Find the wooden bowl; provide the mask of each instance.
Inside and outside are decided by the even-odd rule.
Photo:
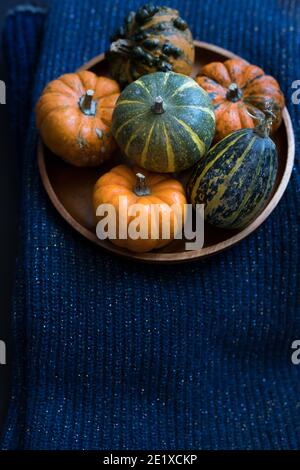
[[[280,200],[288,184],[293,167],[295,148],[293,128],[289,114],[286,107],[283,112],[283,122],[274,137],[279,157],[279,167],[276,181],[273,192],[265,209],[252,223],[242,230],[232,230],[218,229],[205,224],[205,239],[204,246],[201,250],[185,251],[185,240],[177,240],[160,250],[142,254],[130,252],[124,249],[117,247],[107,240],[102,241],[97,238],[95,230],[92,200],[93,188],[99,176],[118,163],[117,159],[99,168],[88,168],[80,169],[69,165],[54,155],[39,140],[38,151],[38,163],[43,184],[53,204],[64,219],[78,232],[86,238],[97,245],[116,254],[132,259],[155,263],[172,263],[193,260],[214,255],[234,245],[248,236],[262,224],[274,209]],[[239,57],[228,51],[208,43],[195,41],[196,57],[193,76],[198,73],[203,65],[213,61],[223,61],[229,58]],[[81,70],[91,70],[99,75],[109,76],[108,65],[103,54],[96,57],[81,67]]]

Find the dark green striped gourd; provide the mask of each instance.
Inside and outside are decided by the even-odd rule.
[[[118,144],[128,158],[135,163],[148,170],[158,172],[179,172],[192,166],[204,156],[210,147],[215,131],[215,118],[211,101],[206,92],[191,78],[174,72],[156,72],[142,77],[128,86],[119,97],[112,119],[112,132]]]
[[[276,147],[274,143],[269,137],[270,124],[267,119],[254,129],[245,129],[231,133],[212,148],[204,159],[197,165],[188,185],[188,193],[193,206],[205,203],[205,220],[216,227],[235,229],[243,228],[253,221],[263,209],[271,193],[276,177],[278,162]]]

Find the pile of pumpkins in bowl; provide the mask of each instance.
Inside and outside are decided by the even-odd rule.
[[[117,151],[122,162],[100,177],[94,189],[93,202],[95,209],[102,204],[111,204],[117,208],[120,195],[128,199],[128,204],[139,203],[148,206],[154,203],[170,206],[174,204],[204,204],[205,221],[213,226],[230,229],[243,228],[253,221],[266,205],[275,181],[278,163],[276,147],[271,134],[280,126],[284,104],[284,97],[276,80],[257,66],[240,59],[209,63],[202,68],[196,78],[191,77],[195,56],[192,35],[187,24],[174,9],[146,4],[130,14],[114,37],[106,56],[110,66],[111,79],[88,71],[66,74],[47,84],[36,106],[37,126],[43,141],[51,151],[72,165],[79,167],[98,167],[113,158]],[[113,239],[111,242],[135,252],[145,252],[160,248],[175,239],[173,230],[167,240],[160,235],[155,239]],[[180,174],[189,169],[189,180],[185,186],[180,181]]]

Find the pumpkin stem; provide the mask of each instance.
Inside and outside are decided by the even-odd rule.
[[[161,114],[165,112],[164,108],[164,104],[163,99],[161,96],[157,96],[159,97],[156,97],[155,101],[152,107],[152,111],[157,114]]]
[[[96,101],[93,100],[94,92],[93,90],[87,90],[86,94],[81,97],[79,101],[79,106],[81,110],[85,115],[90,116],[95,116],[96,112]]]
[[[235,102],[240,100],[242,96],[242,92],[236,83],[231,83],[228,87],[227,93],[226,96],[227,100],[232,101],[230,102]]]
[[[125,56],[129,56],[130,53],[133,47],[133,41],[131,41],[127,39],[119,39],[111,43],[109,52],[119,54]]]
[[[273,112],[273,106],[274,106],[272,102],[265,104],[265,109],[263,110],[263,114],[259,116],[251,114],[249,110],[247,110],[248,114],[254,119],[258,120],[258,123],[254,129],[254,130],[259,136],[264,138],[268,137],[271,131],[273,122],[276,117],[276,116]]]
[[[274,118],[276,117],[273,112],[269,110],[264,110],[265,116],[261,118],[259,123],[258,124],[254,129],[254,130],[260,137],[265,138],[269,136],[271,131]]]
[[[150,194],[150,190],[146,182],[146,177],[141,173],[137,173],[136,176],[136,182],[134,190],[134,193],[138,196],[145,196]]]

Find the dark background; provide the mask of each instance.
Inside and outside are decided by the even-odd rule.
[[[8,355],[6,366],[0,366],[0,432],[2,427],[8,400],[9,393],[10,373],[12,367],[10,355],[10,310],[15,262],[17,252],[16,248],[17,244],[17,221],[18,191],[19,185],[15,151],[9,130],[9,120],[7,114],[7,106],[0,104],[0,205],[1,214],[0,237],[0,339],[6,342]],[[2,44],[2,32],[6,14],[9,9],[19,4],[31,3],[26,0],[0,0],[0,79],[6,81],[6,76]],[[31,2],[37,5],[51,4],[51,0]]]

